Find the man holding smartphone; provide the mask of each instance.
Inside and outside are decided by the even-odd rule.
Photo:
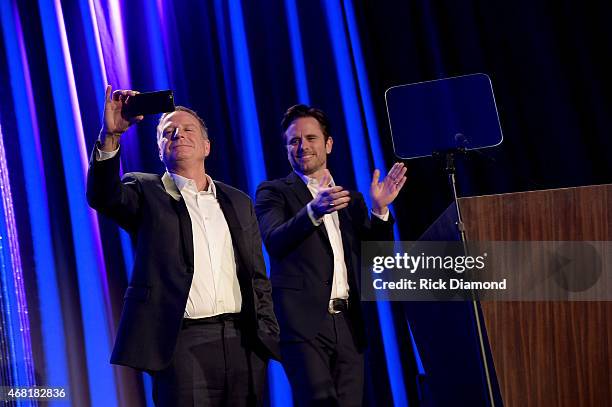
[[[258,227],[251,200],[245,193],[212,179],[205,171],[205,160],[212,148],[204,121],[192,110],[179,106],[173,111],[162,115],[157,128],[159,155],[166,168],[165,174],[128,173],[121,179],[119,173],[120,139],[129,126],[142,120],[143,116],[127,117],[130,100],[137,92],[126,90],[112,92],[107,85],[102,129],[91,158],[88,175],[87,194],[89,204],[100,213],[111,218],[131,234],[136,249],[133,273],[126,292],[111,362],[148,372],[153,378],[154,401],[160,406],[206,405],[219,406],[261,405],[265,388],[266,366],[269,358],[279,358],[278,342],[279,328],[272,309],[271,288],[266,273]]]

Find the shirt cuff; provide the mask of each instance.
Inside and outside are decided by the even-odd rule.
[[[389,214],[390,212],[388,209],[387,211],[384,215],[380,215],[372,211],[371,210],[372,215],[376,216],[378,218],[383,221],[387,222],[389,218]]]
[[[100,150],[97,146],[96,149],[96,161],[102,161],[110,159],[116,156],[119,150],[119,146],[116,150],[108,152]]]
[[[323,219],[317,219],[315,216],[314,212],[311,207],[311,205],[309,202],[307,205],[307,211],[308,215],[314,226],[319,226],[323,223]]]

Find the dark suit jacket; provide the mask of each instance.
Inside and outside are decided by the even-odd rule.
[[[154,371],[161,370],[171,362],[182,321],[193,275],[194,261],[191,220],[187,208],[171,178],[154,174],[138,173],[126,174],[120,181],[119,172],[119,154],[111,159],[98,162],[92,153],[87,180],[87,196],[89,204],[100,213],[113,219],[130,234],[136,249],[132,277],[124,297],[124,303],[111,362],[143,370]],[[271,289],[262,255],[261,240],[251,200],[246,194],[220,182],[215,182],[218,200],[229,227],[236,259],[237,272],[242,298],[241,319],[248,342],[261,357],[279,358],[278,340],[279,328],[272,309]]]
[[[324,225],[314,226],[307,212],[306,206],[313,198],[305,184],[294,171],[285,178],[262,183],[258,188],[255,208],[262,236],[270,257],[274,307],[281,329],[281,341],[302,341],[314,338],[327,311],[330,298],[333,273],[333,253]],[[359,346],[365,346],[365,334],[360,302],[360,260],[361,242],[367,240],[380,241],[393,239],[392,218],[385,222],[375,217],[371,221],[362,194],[350,191],[351,200],[347,208],[339,211],[340,227],[349,283],[349,313]]]

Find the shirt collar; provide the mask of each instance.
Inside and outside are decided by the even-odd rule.
[[[296,170],[293,171],[298,175],[298,176],[308,187],[312,187],[316,189],[318,189],[319,183],[315,178],[308,177],[307,175],[303,174]],[[329,186],[331,187],[335,186],[335,185],[334,181],[332,176],[330,182]]]
[[[196,192],[200,192],[198,191],[194,180],[181,176],[177,174],[166,171],[163,177],[167,180],[172,180],[175,187],[168,190],[168,182],[163,182],[169,194],[174,196],[176,198],[176,193],[180,193],[186,188]],[[205,192],[212,194],[216,198],[217,196],[216,191],[216,187],[211,177],[207,173],[205,175],[208,181],[208,186],[206,190],[201,192]]]

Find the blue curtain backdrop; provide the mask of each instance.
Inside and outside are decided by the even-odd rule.
[[[501,147],[459,163],[461,196],[605,183],[611,181],[610,95],[611,5],[605,2],[554,1],[418,0],[411,1],[285,0],[242,1],[236,0],[179,1],[161,0],[0,0],[0,119],[5,165],[0,168],[11,186],[3,189],[2,243],[15,231],[13,246],[1,245],[3,287],[20,287],[2,296],[2,383],[65,386],[73,405],[151,405],[149,378],[127,369],[112,367],[108,362],[133,257],[127,234],[86,207],[84,181],[88,157],[99,130],[105,84],[144,91],[173,88],[176,102],[199,111],[208,124],[213,150],[206,169],[214,177],[253,194],[260,181],[285,175],[290,171],[279,130],[279,121],[286,108],[301,101],[323,108],[331,116],[334,147],[330,165],[337,183],[366,193],[373,168],[389,168],[394,160],[383,95],[389,86],[478,72],[488,73],[492,80],[505,139]],[[367,362],[366,400],[372,405],[416,405],[462,399],[482,400],[482,373],[476,363],[466,363],[460,356],[469,355],[474,340],[467,309],[460,304],[448,308],[419,304],[417,317],[408,304],[366,303],[370,340]],[[409,161],[409,181],[394,206],[398,239],[416,239],[452,201],[441,169],[432,158]],[[122,171],[162,172],[155,145],[155,118],[150,117],[123,138]],[[282,407],[290,403],[289,387],[278,364],[270,367],[269,404]],[[453,343],[443,341],[453,321]]]

